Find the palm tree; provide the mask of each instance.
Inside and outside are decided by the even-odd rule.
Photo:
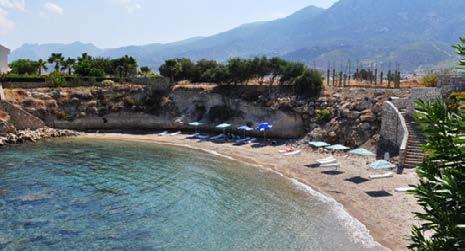
[[[42,75],[42,70],[48,70],[47,63],[47,62],[42,59],[40,59],[37,61],[38,73],[40,75]]]
[[[64,60],[64,56],[63,58],[62,53],[52,53],[48,60],[48,63],[53,64],[55,64],[54,68],[57,73],[60,69],[60,65],[61,66]]]
[[[62,62],[62,68],[60,69],[65,70],[69,71],[68,72],[68,75],[71,75],[72,70],[75,65],[76,61],[77,60],[70,58],[68,58]]]
[[[89,54],[88,56],[88,53],[82,53],[80,58],[79,56],[77,59],[78,63],[80,63],[87,60],[92,60],[92,58]]]

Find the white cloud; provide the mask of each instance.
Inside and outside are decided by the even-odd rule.
[[[125,10],[126,8],[127,12],[131,14],[138,10],[142,8],[142,5],[136,0],[112,0],[112,3],[124,8]]]
[[[9,19],[8,18],[8,13],[2,9],[0,7],[0,35],[5,35],[10,32],[15,28],[15,23]]]
[[[25,9],[25,0],[0,0],[0,7],[8,8],[11,9],[19,11],[24,11]]]
[[[46,12],[59,15],[62,15],[64,11],[62,7],[54,3],[48,2],[45,4],[44,4],[43,8]],[[42,15],[45,13],[41,12],[40,14]]]

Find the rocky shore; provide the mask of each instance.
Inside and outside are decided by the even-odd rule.
[[[3,146],[16,144],[20,144],[28,142],[35,142],[43,139],[63,137],[76,136],[80,135],[80,133],[71,130],[67,130],[55,129],[46,127],[35,130],[19,130],[15,132],[5,133],[0,133],[0,147]]]

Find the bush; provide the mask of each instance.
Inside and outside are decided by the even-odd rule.
[[[317,116],[320,121],[325,122],[329,122],[331,120],[333,111],[332,112],[332,108],[328,107],[320,110],[317,110]]]
[[[429,74],[423,77],[420,82],[421,82],[422,85],[426,87],[436,87],[438,83],[438,75],[434,73],[430,74]]]
[[[62,73],[58,72],[53,72],[48,76],[48,80],[50,81],[51,86],[56,87],[61,87],[65,86],[67,82],[66,83],[65,77]]]
[[[112,80],[105,79],[107,80],[103,80],[102,83],[103,86],[114,86],[115,84],[116,83]]]
[[[415,213],[421,224],[413,227],[410,248],[414,250],[465,250],[465,118],[450,110],[445,101],[437,101],[432,103],[422,102],[417,102],[417,118],[426,137],[426,143],[423,147],[426,154],[425,160],[417,169],[420,183],[415,188],[413,192],[424,211]]]
[[[294,83],[295,85],[295,91],[297,96],[312,97],[316,97],[320,95],[322,88],[323,78],[321,74],[316,70],[305,70],[303,74],[295,79]]]

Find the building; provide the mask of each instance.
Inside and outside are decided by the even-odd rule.
[[[11,50],[1,45],[0,46],[0,73],[5,73],[9,71],[8,62],[8,56]]]

